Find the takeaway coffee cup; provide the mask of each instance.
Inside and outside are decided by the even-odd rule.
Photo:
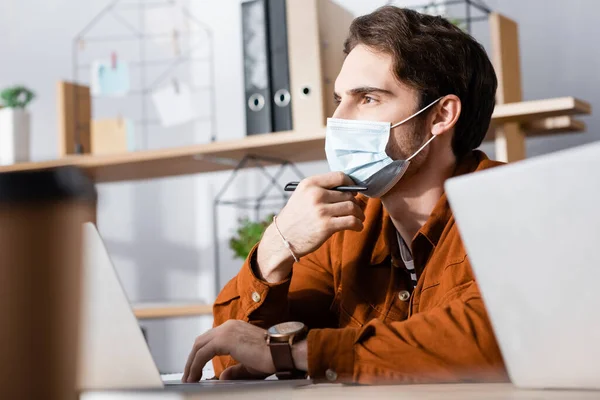
[[[94,219],[97,195],[93,184],[80,169],[73,167],[62,167],[43,170],[0,173],[0,349],[0,399],[76,399],[78,337],[79,333],[82,250],[82,223]]]

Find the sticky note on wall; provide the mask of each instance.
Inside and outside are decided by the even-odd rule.
[[[113,96],[117,97],[126,95],[130,89],[130,75],[128,63],[121,60],[114,62],[107,60],[97,60],[92,63],[90,86],[92,96]]]

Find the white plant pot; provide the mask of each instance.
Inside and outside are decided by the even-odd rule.
[[[20,162],[25,162],[30,160],[30,116],[27,110],[19,108],[2,108],[0,111],[0,165],[8,165]]]

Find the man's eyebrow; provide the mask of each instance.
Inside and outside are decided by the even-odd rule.
[[[367,86],[362,86],[364,87],[359,87],[351,89],[347,93],[351,95],[361,95],[373,93],[377,93],[385,95],[392,95],[394,94],[390,91],[385,89],[375,87]]]

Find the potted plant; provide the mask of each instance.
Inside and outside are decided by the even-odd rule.
[[[273,219],[274,214],[269,214],[264,220],[256,222],[252,221],[247,218],[240,219],[238,228],[235,235],[229,240],[229,246],[233,251],[236,257],[245,260],[254,246],[260,241],[265,230],[269,226]]]
[[[0,165],[5,165],[20,162],[29,161],[30,125],[30,117],[29,113],[26,109],[30,102],[34,99],[35,95],[32,91],[23,86],[13,86],[0,91]]]

